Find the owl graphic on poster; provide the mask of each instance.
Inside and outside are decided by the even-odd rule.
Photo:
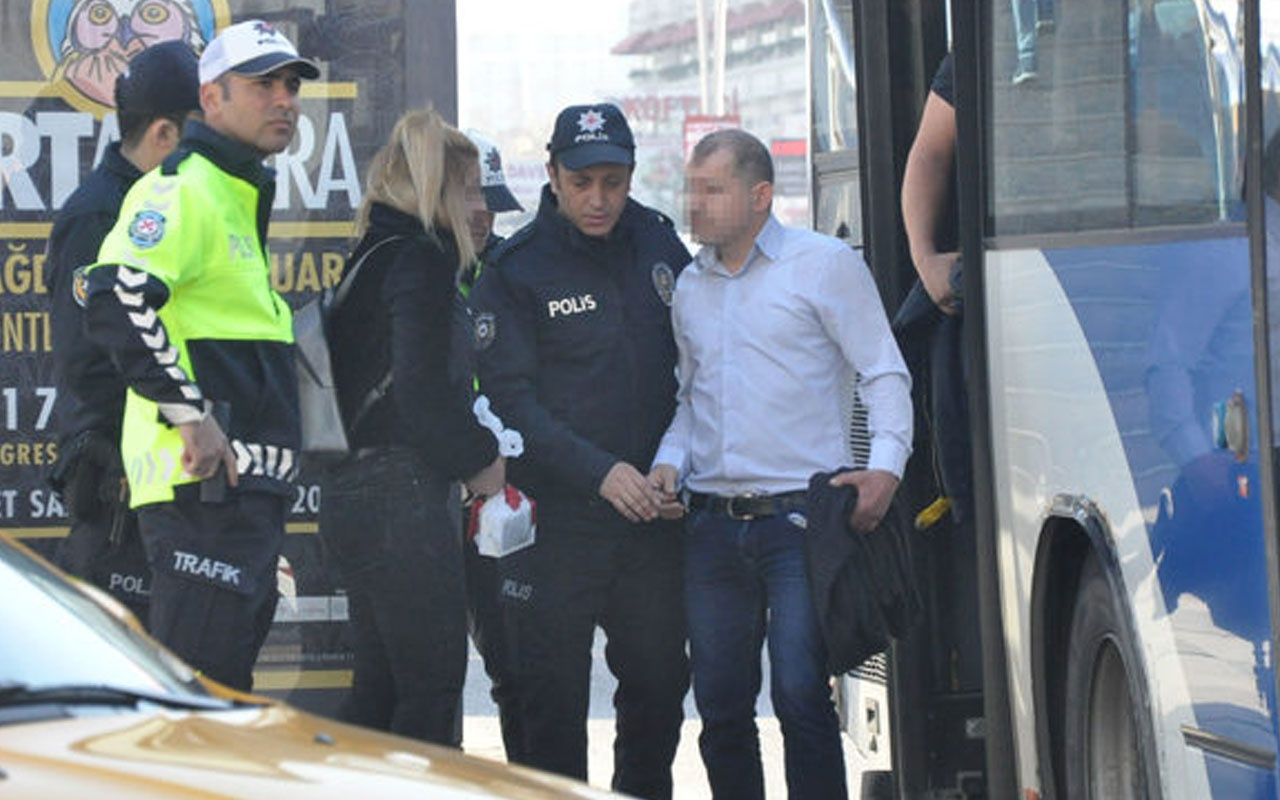
[[[59,64],[56,76],[90,99],[107,107],[114,107],[114,80],[132,56],[154,43],[173,39],[185,41],[198,53],[206,42],[191,0],[76,0],[67,20],[64,37],[59,47]]]

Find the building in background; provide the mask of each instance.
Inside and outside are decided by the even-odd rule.
[[[530,4],[521,0],[473,0],[457,4],[459,100],[459,123],[476,129],[495,141],[501,150],[508,184],[526,211],[500,215],[496,223],[499,233],[506,234],[528,221],[537,207],[541,186],[545,183],[546,143],[559,110],[565,106],[615,97],[626,90],[631,59],[615,55],[609,50],[627,31],[627,5],[619,1],[580,6],[562,1]]]
[[[690,137],[697,137],[696,118],[714,113],[715,108],[702,109],[695,20],[698,0],[633,0],[576,7],[574,14],[561,14],[548,5],[488,0],[458,5],[459,120],[464,126],[478,128],[496,141],[502,150],[509,184],[528,212],[502,215],[497,222],[505,234],[529,219],[545,179],[546,140],[558,110],[568,104],[610,99],[624,109],[638,138],[637,171],[632,191],[639,200],[669,213],[683,231],[683,167],[686,154],[686,121]],[[785,222],[808,225],[805,24],[804,4],[799,0],[729,0],[726,21],[725,113],[773,146],[779,177],[777,210]],[[713,39],[712,13],[717,0],[702,0],[708,19],[707,35]]]
[[[635,191],[660,207],[682,215],[683,165],[689,147],[703,131],[721,124],[738,124],[771,145],[777,170],[775,210],[785,223],[808,226],[805,10],[801,0],[727,0],[723,120],[718,122],[713,60],[715,25],[711,23],[717,0],[701,0],[707,17],[705,50],[709,107],[703,108],[696,0],[631,0],[628,35],[613,46],[612,53],[632,58],[627,91],[614,98],[628,115],[641,146],[651,152],[638,166]]]

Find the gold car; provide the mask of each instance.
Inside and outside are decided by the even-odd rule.
[[[14,541],[0,536],[0,797],[152,800],[156,798],[223,798],[381,800],[404,797],[416,800],[479,800],[491,798],[614,798],[619,797],[575,782],[332,721],[262,698],[240,694],[204,679],[142,632],[134,619],[91,588],[72,582]]]

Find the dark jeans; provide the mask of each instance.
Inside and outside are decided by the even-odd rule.
[[[483,635],[502,639],[485,650],[502,661],[487,663],[502,716],[509,761],[585,780],[587,776],[587,729],[593,637],[597,624],[607,633],[606,662],[619,683],[613,699],[616,716],[613,789],[640,798],[671,798],[672,790],[671,766],[678,744],[688,680],[682,588],[683,551],[679,524],[630,525],[619,518],[607,523],[585,519],[580,508],[539,504],[536,545],[495,561],[499,611]]]
[[[460,746],[460,703],[467,663],[464,579],[456,484],[428,468],[414,449],[381,448],[363,458],[349,460],[328,469],[323,480],[320,530],[326,553],[346,585],[355,657],[353,687],[342,712],[345,719],[359,724],[453,747]]]
[[[806,574],[803,531],[783,515],[741,522],[708,512],[696,512],[687,520],[686,593],[695,700],[703,721],[700,748],[714,797],[720,800],[764,800],[764,787],[755,708],[762,681],[761,649],[767,633],[771,671],[771,696],[783,733],[788,793],[795,800],[847,799],[844,759],[838,721],[825,669],[825,649]]]
[[[176,487],[174,502],[142,506],[137,517],[153,574],[148,628],[150,633],[194,667],[223,684],[248,692],[252,686],[252,669],[271,626],[278,598],[277,563],[283,541],[286,497],[264,492],[229,492],[223,502],[200,502],[198,484]]]

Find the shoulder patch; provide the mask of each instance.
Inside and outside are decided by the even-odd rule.
[[[672,305],[676,279],[674,271],[666,262],[660,261],[651,266],[651,277],[654,288],[662,302],[668,307]]]
[[[135,215],[128,228],[128,236],[131,242],[138,248],[148,248],[156,245],[163,239],[165,231],[165,217],[155,210],[145,209],[140,211]]]
[[[89,265],[82,265],[73,271],[71,286],[71,290],[75,303],[83,308],[87,308],[88,298],[88,281],[86,273]]]
[[[492,345],[497,335],[495,315],[491,312],[478,312],[473,315],[473,333],[475,350],[483,350]]]

